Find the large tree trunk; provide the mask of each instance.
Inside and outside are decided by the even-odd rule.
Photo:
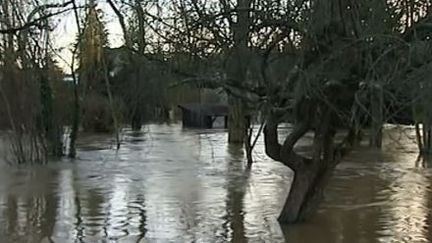
[[[322,198],[323,192],[334,169],[342,156],[346,154],[354,144],[353,138],[355,129],[351,129],[344,140],[337,147],[333,143],[335,133],[332,120],[334,115],[331,109],[326,107],[317,107],[313,101],[307,100],[298,103],[305,116],[295,124],[291,132],[285,139],[284,144],[279,144],[277,128],[280,119],[277,115],[271,115],[268,119],[264,131],[264,135],[266,154],[273,159],[282,163],[294,171],[294,178],[292,182],[290,191],[279,217],[280,223],[293,223],[305,220],[313,215],[317,208]],[[312,128],[312,124],[316,124],[313,144],[312,149],[312,158],[308,158],[295,152],[294,149],[296,143]],[[312,122],[319,118],[319,123]]]
[[[294,173],[294,178],[291,184],[291,187],[288,196],[280,214],[278,220],[283,223],[292,223],[297,222],[299,217],[302,206],[305,200],[307,194],[313,182],[314,175],[305,171],[298,171]]]
[[[228,76],[231,80],[230,81],[237,83],[240,87],[246,81],[247,63],[249,32],[250,20],[249,11],[247,11],[250,7],[252,0],[239,0],[237,3],[237,19],[236,23],[233,23],[231,27],[233,34],[234,44],[231,57],[227,63]],[[243,102],[238,97],[230,96],[229,99],[229,120],[228,125],[229,143],[243,143],[245,136],[245,125],[244,121],[245,115],[245,110]]]
[[[239,98],[231,97],[229,100],[229,110],[228,129],[229,135],[228,137],[229,143],[239,143],[239,144],[243,143],[245,136],[246,126],[245,121],[245,117],[243,103]]]
[[[132,110],[131,122],[131,126],[133,131],[140,131],[142,127],[142,115],[138,107],[134,107]]]
[[[296,171],[291,186],[289,194],[278,219],[282,223],[293,223],[303,221],[311,217],[317,210],[323,196],[323,192],[334,169],[334,166],[321,166],[318,164],[310,165]],[[325,163],[323,160],[319,163]]]

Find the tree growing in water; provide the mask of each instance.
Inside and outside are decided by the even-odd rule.
[[[266,1],[172,1],[166,15],[157,16],[141,7],[141,1],[129,1],[137,15],[138,27],[136,42],[127,27],[122,13],[114,7],[114,2],[110,0],[123,28],[128,55],[134,53],[147,57],[145,40],[141,38],[144,33],[144,21],[157,22],[164,27],[160,33],[165,42],[156,44],[160,62],[171,68],[174,61],[186,66],[184,62],[191,61],[187,71],[194,74],[181,77],[210,80],[211,85],[225,88],[233,100],[234,113],[243,120],[244,103],[255,102],[253,111],[261,111],[265,117],[264,139],[267,154],[276,161],[280,161],[294,171],[294,178],[289,195],[280,216],[280,222],[292,223],[305,219],[312,214],[335,167],[352,147],[356,139],[357,130],[362,128],[355,111],[361,110],[367,114],[372,128],[371,145],[379,147],[383,123],[389,120],[388,102],[404,103],[400,96],[408,96],[417,112],[417,123],[423,123],[423,130],[419,144],[422,151],[430,147],[430,101],[427,97],[431,88],[426,75],[430,72],[430,60],[414,53],[415,47],[424,46],[419,52],[431,53],[430,42],[427,35],[422,37],[415,26],[428,27],[430,4],[424,2],[418,9],[412,6],[413,1],[402,0],[385,2],[369,1]],[[81,96],[85,99],[93,94],[110,93],[110,85],[105,61],[106,34],[94,1],[90,2],[79,43],[79,51]],[[299,153],[295,147],[308,133],[314,136],[307,153]],[[292,122],[292,128],[281,143],[278,126],[288,121]],[[5,36],[6,51],[14,53],[14,44]],[[18,69],[16,60],[6,60],[11,63],[11,74]],[[137,69],[142,63],[139,56],[132,68]],[[414,90],[413,94],[407,95],[406,89]],[[421,99],[413,99],[421,92]],[[245,124],[241,121],[235,129]],[[414,81],[409,84],[404,84],[406,80]],[[50,110],[44,111],[49,117]],[[112,96],[109,101],[112,108]],[[247,130],[243,126],[241,133]],[[359,99],[364,94],[365,99]]]
[[[407,36],[429,20],[427,13],[430,5],[423,3],[420,8],[407,7],[407,1],[385,2],[367,2],[313,1],[302,13],[304,31],[300,30],[300,38],[297,49],[299,62],[295,67],[295,78],[289,80],[295,88],[292,96],[281,93],[283,99],[269,93],[267,97],[273,97],[273,108],[268,116],[265,131],[266,152],[272,158],[285,164],[295,172],[289,195],[279,218],[280,222],[291,223],[307,219],[316,209],[328,180],[335,167],[353,146],[356,139],[356,115],[354,111],[359,109],[366,113],[371,126],[371,145],[381,147],[382,124],[388,121],[397,122],[393,106],[400,110],[419,99],[410,96],[409,89],[413,89],[416,95],[422,97],[422,101],[429,103],[427,96],[421,94],[416,86],[428,90],[424,77],[424,71],[429,69],[429,60],[420,60],[415,67],[413,56],[409,54],[413,49],[413,45],[419,36],[410,40]],[[288,112],[284,107],[294,108],[295,121],[292,130],[282,143],[279,142],[277,126]],[[301,154],[295,151],[295,144],[308,132],[314,133],[310,154]],[[422,113],[421,118],[426,124],[423,134],[426,138],[422,140],[428,143],[428,115],[430,108],[426,108],[428,112]],[[371,100],[365,105],[358,97],[365,89]],[[340,139],[336,136],[341,129],[346,130],[344,138]],[[422,50],[429,52],[429,42],[423,42],[428,48]],[[419,79],[420,83],[412,82]],[[282,86],[277,90],[284,90]]]
[[[367,116],[368,124],[360,124],[360,128],[371,123],[371,131],[370,145],[381,147],[382,124],[393,119],[394,115],[391,106],[404,107],[403,101],[407,94],[401,83],[412,70],[405,68],[410,62],[400,56],[408,56],[409,45],[402,38],[416,25],[415,21],[402,28],[406,14],[400,14],[403,3],[364,2],[360,3],[333,1],[314,1],[303,5],[293,2],[288,12],[291,19],[267,21],[277,30],[264,52],[261,68],[262,81],[257,88],[245,87],[233,87],[245,91],[253,91],[264,101],[263,112],[267,117],[264,131],[266,152],[270,157],[285,164],[294,171],[294,180],[279,219],[282,223],[293,223],[306,219],[313,214],[318,205],[324,189],[335,167],[352,148],[357,139],[358,129],[358,115],[355,111],[362,110]],[[309,152],[299,153],[294,146],[309,133],[313,133],[313,140]],[[293,121],[293,128],[280,144],[278,125],[289,120]],[[285,63],[285,69],[290,69],[289,75],[279,76],[284,73],[277,69],[277,56],[290,56]],[[364,103],[359,98],[364,91],[369,99]],[[280,24],[286,24],[287,28],[280,28]],[[417,11],[419,19],[423,18]]]
[[[45,163],[51,157],[59,157],[63,155],[62,139],[62,125],[58,119],[58,112],[55,108],[54,104],[56,100],[53,93],[53,84],[61,81],[61,73],[53,60],[51,45],[51,24],[49,17],[54,16],[71,3],[57,4],[48,4],[40,5],[36,3],[3,1],[1,5],[2,11],[2,39],[3,43],[1,52],[2,60],[0,87],[2,102],[5,107],[9,123],[7,127],[11,129],[10,142],[15,163]],[[15,11],[18,8],[21,12]]]

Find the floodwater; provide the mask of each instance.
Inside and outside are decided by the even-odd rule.
[[[0,243],[79,242],[205,242],[291,242],[295,243],[336,242],[432,242],[432,231],[429,226],[432,222],[432,170],[427,168],[428,164],[416,163],[416,149],[410,138],[396,129],[390,129],[383,152],[361,149],[354,152],[338,166],[318,213],[311,221],[297,225],[280,226],[275,219],[288,192],[292,174],[290,170],[265,156],[260,142],[255,153],[256,162],[250,171],[246,169],[241,148],[226,145],[226,133],[222,130],[186,130],[177,125],[149,125],[144,133],[125,132],[123,146],[119,152],[112,151],[112,139],[106,136],[87,136],[81,139],[79,157],[76,161],[55,162],[45,166],[0,166]]]

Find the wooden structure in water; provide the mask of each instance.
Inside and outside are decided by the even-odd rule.
[[[183,126],[185,127],[202,128],[209,129],[217,127],[228,128],[228,106],[220,104],[184,104],[182,105],[178,105],[182,112],[182,118]]]

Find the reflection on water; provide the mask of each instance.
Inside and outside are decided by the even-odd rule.
[[[292,174],[290,170],[266,157],[261,144],[256,152],[257,163],[249,171],[244,165],[244,156],[240,147],[225,145],[226,135],[223,130],[184,130],[178,125],[151,125],[146,133],[126,132],[124,139],[125,143],[118,153],[110,149],[111,138],[106,136],[87,136],[80,141],[80,158],[76,162],[65,161],[39,167],[0,167],[0,243],[41,242],[220,242],[425,242],[432,241],[431,221],[432,195],[431,191],[432,173],[430,169],[416,167],[415,145],[401,146],[409,141],[389,137],[383,153],[363,149],[355,152],[338,167],[326,193],[324,201],[316,217],[309,222],[293,226],[279,226],[275,219],[287,194]],[[398,135],[392,130],[391,135]]]

